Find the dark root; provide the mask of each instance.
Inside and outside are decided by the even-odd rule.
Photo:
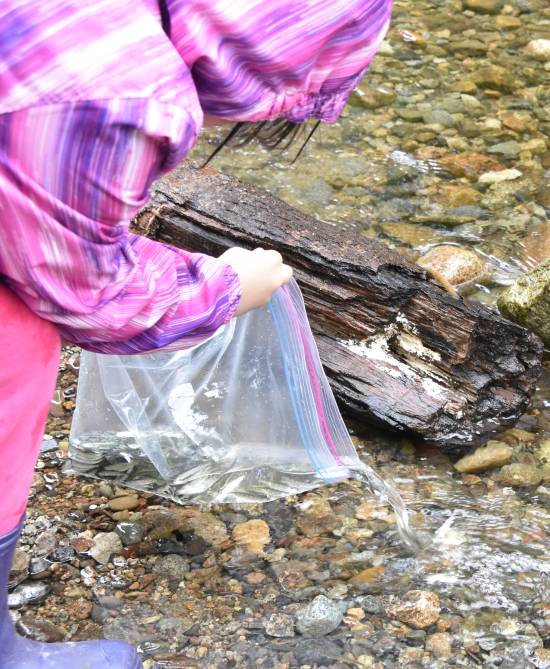
[[[256,141],[269,150],[277,149],[282,152],[287,150],[297,138],[304,134],[306,129],[305,124],[292,122],[285,119],[276,119],[278,120],[252,123],[240,122],[234,125],[227,135],[211,154],[201,167],[205,167],[226,146],[242,147]],[[307,135],[291,164],[297,161],[314,133],[320,125],[320,121],[317,121]]]

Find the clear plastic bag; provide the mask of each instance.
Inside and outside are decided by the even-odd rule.
[[[70,437],[69,469],[158,494],[179,502],[262,502],[303,491],[350,476],[353,470],[362,468],[325,376],[296,282],[276,292],[269,304],[232,321],[205,342],[193,349],[128,356],[106,355],[83,352],[78,387],[77,404]]]

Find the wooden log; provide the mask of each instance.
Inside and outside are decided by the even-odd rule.
[[[449,450],[460,450],[514,424],[527,407],[541,370],[542,344],[537,337],[485,307],[452,296],[420,267],[389,247],[361,236],[350,226],[334,226],[300,212],[265,191],[210,170],[197,171],[185,165],[153,185],[153,197],[137,219],[135,224],[153,238],[187,249],[218,255],[230,246],[275,248],[294,267],[323,363],[342,411],[355,418],[427,439]]]

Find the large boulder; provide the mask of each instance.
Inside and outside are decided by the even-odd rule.
[[[547,259],[530,272],[518,278],[500,297],[498,301],[498,306],[502,314],[511,320],[530,329],[541,337],[546,346],[550,348],[550,259]]]

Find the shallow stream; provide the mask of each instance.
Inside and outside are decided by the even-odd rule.
[[[550,10],[545,2],[518,0],[508,3],[469,1],[470,12],[454,0],[421,0],[417,2],[396,2],[392,29],[370,71],[341,120],[332,127],[323,126],[295,165],[290,164],[297,147],[278,157],[256,146],[221,152],[212,166],[262,186],[290,203],[331,223],[355,225],[366,236],[397,247],[416,258],[442,243],[476,250],[485,265],[484,274],[462,288],[469,298],[494,307],[500,292],[520,274],[550,256],[550,64],[533,58],[527,43],[550,34]],[[415,511],[417,526],[436,534],[434,545],[409,562],[398,545],[378,547],[386,568],[368,588],[383,595],[415,588],[437,591],[463,619],[461,630],[468,652],[459,666],[550,666],[550,659],[534,659],[533,649],[550,644],[549,494],[535,493],[535,486],[514,487],[498,480],[498,469],[481,475],[459,475],[445,456],[393,443],[389,437],[359,442],[365,453],[386,461],[381,470],[392,479]],[[532,408],[519,424],[526,432],[504,437],[514,448],[514,461],[544,468],[543,489],[550,479],[550,385],[548,363]],[[224,133],[212,130],[195,153],[198,161],[206,157]],[[506,167],[510,179],[492,183],[479,176]],[[340,487],[332,501],[341,505],[348,493]]]

